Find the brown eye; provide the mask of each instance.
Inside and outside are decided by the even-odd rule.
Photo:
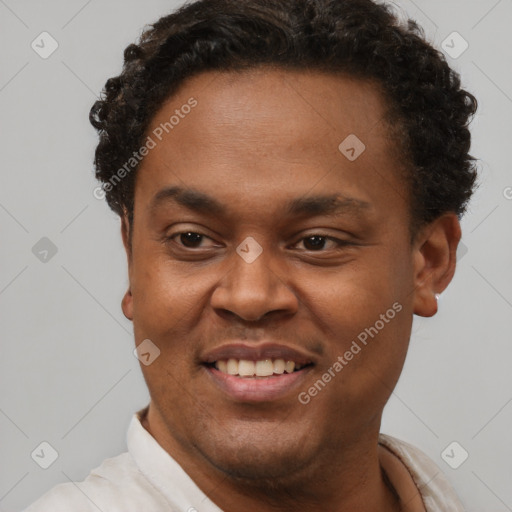
[[[213,239],[206,235],[199,232],[191,231],[179,231],[181,232],[176,232],[165,237],[165,243],[170,244],[170,248],[180,251],[193,252],[203,252],[206,250],[210,250],[221,247]],[[185,251],[189,249],[191,251]]]
[[[190,247],[192,248],[200,246],[201,243],[204,236],[197,233],[191,232],[185,232],[183,233],[178,234],[180,241],[185,247]]]
[[[304,238],[304,247],[308,250],[313,250],[311,251],[323,249],[325,246],[326,241],[326,237],[320,236],[309,236],[311,237]]]
[[[302,245],[301,249],[306,251],[315,252],[326,252],[332,250],[340,249],[346,246],[351,245],[348,241],[341,240],[330,236],[318,234],[310,235],[299,240],[298,245]]]

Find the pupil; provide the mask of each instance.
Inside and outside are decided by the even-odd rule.
[[[309,249],[317,249],[322,248],[325,244],[325,238],[320,236],[313,236],[305,239],[305,246]]]
[[[202,236],[202,235],[196,233],[188,232],[189,233],[184,233],[180,235],[181,240],[183,244],[184,245],[188,247],[194,246],[201,242]]]

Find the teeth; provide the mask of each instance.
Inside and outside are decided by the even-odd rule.
[[[215,363],[215,366],[220,372],[235,376],[246,377],[267,377],[275,374],[280,375],[284,373],[292,373],[301,369],[304,365],[299,365],[292,361],[287,361],[280,359],[273,360],[269,359],[256,361],[231,359],[226,360],[220,360]]]
[[[274,362],[274,373],[279,374],[283,374],[285,370],[285,361],[282,359],[276,359]]]
[[[291,373],[294,371],[295,367],[295,363],[292,361],[287,361],[285,365],[285,372],[290,373]]]
[[[272,375],[274,371],[273,368],[273,364],[272,360],[264,360],[262,361],[257,361],[255,367],[255,372],[256,376],[262,376],[260,377],[268,376]]]
[[[253,376],[255,373],[255,363],[252,361],[244,360],[240,360],[238,366],[238,374],[241,376]]]
[[[227,373],[231,375],[238,375],[239,365],[237,360],[233,359],[229,359],[227,362]]]
[[[223,360],[219,360],[221,361],[218,361],[216,366],[220,371],[224,373],[228,373],[228,366],[227,361]]]

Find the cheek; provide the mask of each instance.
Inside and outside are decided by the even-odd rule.
[[[142,253],[135,263],[132,275],[132,286],[134,317],[134,327],[144,336],[163,336],[171,334],[175,335],[183,331],[184,335],[199,321],[202,309],[206,307],[210,288],[214,285],[215,275],[211,272],[206,273],[197,271],[172,262],[164,255],[155,255],[145,258]]]
[[[331,398],[333,406],[364,404],[360,409],[362,414],[375,410],[375,403],[384,404],[392,391],[401,372],[407,350],[412,320],[409,290],[401,271],[395,270],[401,262],[393,262],[391,257],[387,262],[381,253],[378,265],[376,261],[369,261],[364,265],[360,262],[353,266],[340,269],[328,278],[303,279],[302,284],[314,324],[321,329],[328,343],[328,355],[325,366],[319,369],[320,376],[325,373],[334,374]]]
[[[388,262],[383,262],[381,257],[380,264],[370,258],[361,259],[329,272],[311,272],[303,275],[300,281],[300,294],[304,297],[304,301],[309,309],[328,326],[337,332],[352,335],[356,334],[357,330],[372,324],[401,296],[399,283],[395,282],[395,275]]]

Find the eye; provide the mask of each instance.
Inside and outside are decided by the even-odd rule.
[[[302,238],[299,242],[299,244],[302,242],[304,246],[305,250],[312,251],[321,251],[325,249],[335,249],[348,244],[349,243],[332,237],[317,234]]]
[[[336,238],[319,234],[316,234],[304,237],[295,245],[303,244],[304,251],[321,252],[325,250],[334,250],[343,246],[351,245],[346,241],[340,240]],[[173,234],[166,238],[168,241],[172,241],[183,248],[195,249],[202,248],[214,247],[215,243],[211,238],[203,234],[191,231],[186,231]]]
[[[177,243],[177,244],[187,248],[198,248],[203,247],[202,242],[206,240],[212,240],[205,235],[200,234],[195,232],[188,231],[184,232],[176,233],[168,237],[168,239]]]

